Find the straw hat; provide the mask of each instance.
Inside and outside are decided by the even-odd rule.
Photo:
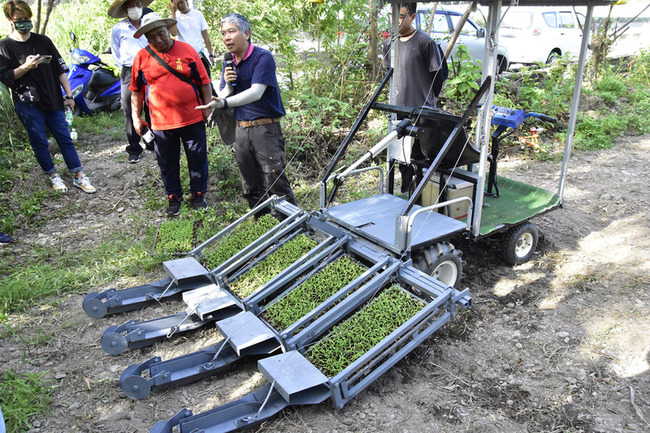
[[[109,16],[116,18],[123,18],[127,16],[126,11],[124,11],[122,7],[128,0],[115,0],[109,7],[107,12]],[[141,0],[142,6],[144,8],[148,6],[154,0]]]
[[[138,30],[133,34],[134,38],[137,38],[153,29],[160,27],[169,27],[176,24],[176,20],[169,18],[162,18],[158,13],[152,12],[143,16],[141,20],[141,25]]]

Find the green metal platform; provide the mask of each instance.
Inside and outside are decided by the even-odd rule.
[[[560,205],[560,197],[555,193],[520,182],[497,176],[500,194],[499,198],[485,196],[481,220],[480,235],[485,236],[505,226],[513,225],[548,211]]]

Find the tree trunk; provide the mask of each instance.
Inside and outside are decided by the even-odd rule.
[[[431,13],[427,29],[427,33],[430,35],[433,29],[433,24],[435,16],[435,13],[437,9],[438,5],[439,2],[433,2],[431,8]]]
[[[40,23],[42,4],[42,0],[37,0],[37,7],[36,18],[35,31],[36,33],[40,33]]]
[[[447,48],[444,54],[444,59],[450,58],[449,57],[455,43],[458,38],[459,34],[467,20],[471,11],[476,7],[476,0],[469,5],[469,6],[465,12],[460,19],[452,35]]]
[[[599,72],[606,59],[607,55],[611,48],[613,41],[608,34],[611,21],[611,16],[612,6],[610,6],[607,17],[605,19],[594,33],[591,43],[592,55],[589,71],[589,75],[594,82],[598,79]]]
[[[52,11],[54,6],[54,2],[57,0],[48,0],[47,6],[46,15],[41,34],[45,34],[46,32],[47,25]]]

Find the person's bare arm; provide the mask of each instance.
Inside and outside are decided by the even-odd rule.
[[[150,127],[141,117],[140,114],[142,110],[144,99],[144,91],[133,91],[131,97],[132,113],[132,117],[134,128],[139,135],[142,135],[144,125],[145,126]]]

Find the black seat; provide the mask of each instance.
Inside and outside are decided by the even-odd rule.
[[[443,110],[436,108],[431,108],[427,111],[432,114],[439,113],[440,117],[433,115],[421,116],[417,121],[417,126],[419,127],[418,136],[423,154],[429,159],[434,159],[438,154],[460,119],[461,117],[453,115]],[[464,126],[457,139],[456,139],[440,164],[440,168],[452,168],[471,164],[478,163],[480,159],[480,154],[479,150],[475,148],[468,136]]]

